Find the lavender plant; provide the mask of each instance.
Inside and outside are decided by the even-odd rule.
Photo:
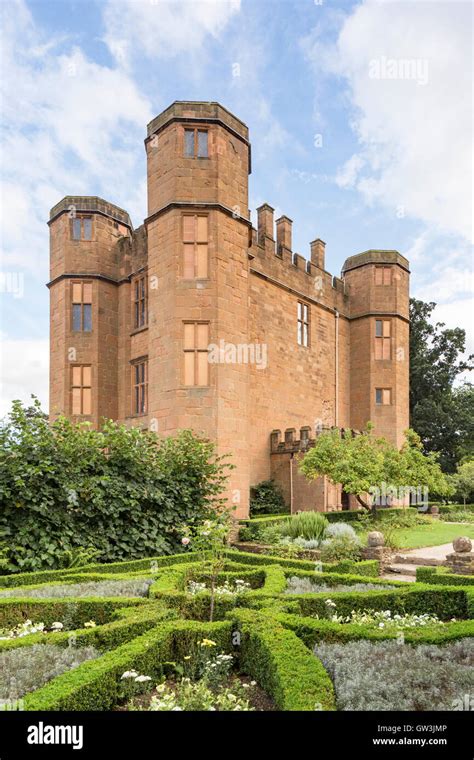
[[[44,585],[31,589],[18,587],[0,592],[0,597],[29,597],[51,598],[74,597],[109,597],[122,596],[126,597],[147,596],[149,587],[153,579],[132,579],[126,580],[89,582],[73,584]]]

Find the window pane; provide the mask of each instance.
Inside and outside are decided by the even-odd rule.
[[[81,414],[81,388],[72,388],[72,414],[77,415]]]
[[[92,238],[92,219],[89,217],[85,217],[87,218],[83,218],[83,239],[86,240],[91,240]]]
[[[300,322],[298,322],[297,338],[299,346],[300,345],[302,345],[302,323]]]
[[[185,156],[190,157],[194,157],[194,130],[185,130]]]
[[[140,411],[141,413],[145,413],[146,409],[146,390],[144,384],[140,389]]]
[[[91,367],[89,366],[85,366],[81,369],[83,370],[82,375],[82,385],[85,386],[91,386]]]
[[[140,302],[139,327],[145,325],[146,321],[145,305],[145,301],[143,298]]]
[[[381,320],[377,320],[375,321],[376,335],[378,337],[382,337],[383,335],[383,321]]]
[[[303,326],[303,344],[304,346],[308,346],[308,325],[305,323]]]
[[[381,267],[376,267],[375,270],[375,284],[378,285],[382,285],[383,283],[383,268]]]
[[[195,217],[187,215],[183,217],[183,242],[194,242],[195,238]]]
[[[189,386],[194,385],[194,369],[195,353],[191,351],[192,352],[185,352],[184,357],[184,384]]]
[[[82,368],[79,366],[74,366],[72,369],[72,385],[75,386],[81,386],[82,384]]]
[[[201,351],[197,353],[198,368],[198,372],[197,385],[202,386],[208,385],[208,369],[209,365],[208,360],[208,352]]]
[[[137,384],[134,389],[134,411],[137,415],[138,414],[140,409],[140,400],[139,387]]]
[[[299,301],[298,303],[298,311],[297,309],[298,319],[301,320],[302,318],[302,305]]]
[[[203,349],[207,350],[209,341],[208,338],[208,324],[197,324],[197,348],[202,350]]]
[[[92,310],[91,304],[83,304],[83,330],[86,332],[92,332]]]
[[[195,274],[195,251],[194,244],[184,244],[184,253],[183,274],[184,278],[189,279],[194,278]]]
[[[194,323],[184,323],[184,349],[194,349],[195,345],[194,340]]]
[[[197,242],[208,242],[208,220],[207,216],[197,216]]]
[[[73,283],[72,290],[72,299],[73,303],[81,303],[82,301],[82,287],[81,283]]]
[[[91,408],[91,388],[83,388],[82,393],[82,414],[86,415],[90,415],[92,411]]]
[[[390,339],[385,338],[383,341],[383,359],[388,360],[391,358],[391,343]]]
[[[383,323],[383,333],[384,337],[390,337],[391,335],[391,322],[388,320],[384,320]]]
[[[207,278],[208,274],[208,249],[207,244],[202,244],[197,246],[197,267],[196,276],[199,278]]]
[[[390,285],[391,283],[391,274],[392,270],[391,267],[385,267],[383,270],[383,284],[386,285]]]
[[[376,389],[376,404],[382,404],[382,389]]]
[[[305,303],[303,306],[303,317],[305,322],[309,321],[308,320],[308,307]]]
[[[208,157],[208,132],[199,130],[198,133],[198,157]]]
[[[80,304],[73,304],[72,309],[72,331],[81,331],[81,310],[82,308]]]
[[[80,240],[81,238],[81,220],[78,218],[74,218],[72,221],[72,236],[74,240]]]
[[[92,301],[92,283],[84,283],[83,286],[83,297],[82,299],[84,304],[90,304]]]
[[[375,340],[375,359],[380,361],[383,357],[382,340],[377,338]]]
[[[391,402],[391,393],[390,389],[384,389],[383,392],[383,404],[385,405],[389,405]]]

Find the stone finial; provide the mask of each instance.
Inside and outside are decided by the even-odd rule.
[[[258,223],[257,221],[258,231],[258,237],[259,243],[264,243],[265,237],[272,239],[274,239],[274,210],[268,203],[264,203],[257,209]]]
[[[368,546],[371,547],[383,546],[385,541],[383,533],[379,531],[372,531],[368,533],[367,540]]]
[[[461,536],[454,539],[453,543],[453,547],[455,552],[462,553],[467,553],[472,551],[472,542],[470,538],[465,536]]]
[[[292,249],[292,220],[286,216],[282,216],[276,220],[276,229],[277,245],[291,251]]]
[[[325,242],[318,238],[311,242],[311,263],[318,268],[324,270],[325,268]]]

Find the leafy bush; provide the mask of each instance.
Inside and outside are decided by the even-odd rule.
[[[357,540],[357,536],[356,532],[352,526],[346,523],[340,522],[342,523],[336,523],[328,526],[325,533],[325,539],[331,539],[345,537],[349,538],[353,540]]]
[[[439,518],[443,521],[452,522],[474,523],[474,513],[470,511],[464,510],[454,511],[454,510],[447,513],[441,513]]]
[[[47,598],[92,597],[109,597],[122,596],[127,597],[146,596],[153,579],[138,579],[136,580],[115,580],[97,582],[55,585],[42,585],[35,588],[17,588],[5,591],[0,591],[0,597],[17,597],[24,596],[30,598],[36,597]]]
[[[331,562],[335,562],[343,560],[356,560],[360,558],[361,554],[361,543],[356,535],[352,536],[347,533],[335,537],[323,540],[320,548],[322,561]]]
[[[408,645],[394,641],[376,642],[360,641],[344,644],[318,643],[313,651],[327,669],[334,683],[338,708],[347,711],[359,711],[402,710],[406,711],[463,710],[464,695],[472,693],[473,680],[472,663],[474,656],[474,639],[464,639],[444,646]]]
[[[250,493],[250,512],[251,516],[263,514],[275,514],[287,511],[287,509],[281,488],[272,480],[266,480],[252,487]]]
[[[101,654],[92,647],[74,647],[62,648],[54,645],[44,644],[39,644],[31,646],[19,648],[0,653],[0,700],[16,700],[29,692],[39,688],[53,678],[85,662],[96,658]]]
[[[286,536],[293,539],[301,537],[307,540],[321,541],[329,524],[323,513],[310,511],[308,512],[301,512],[294,515],[280,525],[280,531],[282,536]]]
[[[3,556],[7,558],[9,571],[32,570],[75,564],[80,547],[89,547],[97,552],[101,562],[171,553],[182,549],[177,531],[178,525],[198,523],[213,512],[212,507],[219,506],[226,476],[226,465],[216,454],[213,444],[199,439],[190,431],[181,431],[177,436],[160,439],[153,432],[128,428],[106,420],[101,430],[95,430],[88,424],[77,425],[63,418],[49,424],[36,399],[30,409],[15,401],[9,419],[0,428],[0,534],[4,537]]]

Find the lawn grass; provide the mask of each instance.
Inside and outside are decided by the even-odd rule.
[[[394,531],[394,536],[399,544],[400,548],[408,549],[439,545],[452,542],[457,536],[467,536],[474,540],[474,523],[454,524],[445,523],[434,519],[430,524],[426,524],[415,526],[411,528],[401,528]]]

